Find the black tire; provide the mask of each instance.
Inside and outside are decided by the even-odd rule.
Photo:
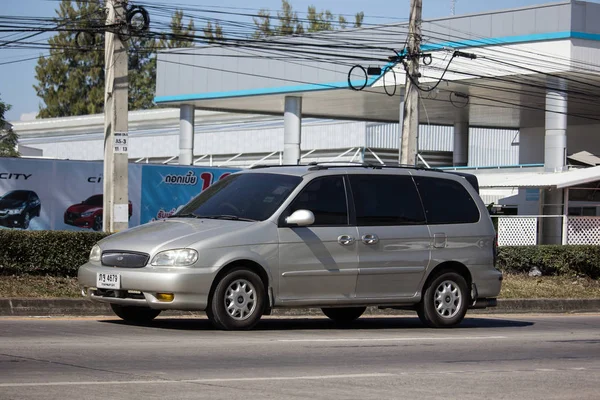
[[[347,307],[345,308],[322,308],[322,312],[329,318],[334,321],[338,323],[348,323],[352,322],[357,319],[363,314],[367,307]]]
[[[23,216],[21,224],[22,229],[26,230],[27,229],[28,229],[30,224],[31,218],[31,216],[29,212],[26,212]]]
[[[94,231],[98,231],[102,230],[103,222],[103,217],[101,216],[96,216],[94,219],[93,225],[92,228]]]
[[[128,306],[124,306],[115,304],[111,304],[112,311],[119,317],[125,321],[131,323],[142,324],[147,323],[151,321],[157,317],[161,312],[161,310],[157,310],[145,307]]]
[[[417,305],[417,313],[420,319],[426,326],[434,328],[450,328],[456,326],[462,322],[467,311],[470,297],[468,290],[468,286],[464,277],[455,272],[445,272],[435,277],[425,289],[421,302]],[[441,304],[443,308],[438,312],[436,306]]]
[[[240,267],[230,271],[218,282],[210,299],[206,314],[215,327],[225,330],[247,330],[251,329],[258,323],[264,312],[267,298],[263,282],[259,276],[255,273],[246,268]],[[226,299],[229,295],[233,299]]]

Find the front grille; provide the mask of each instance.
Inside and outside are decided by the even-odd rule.
[[[67,218],[72,220],[76,219],[80,217],[80,214],[76,213],[68,212],[67,214]]]
[[[149,255],[145,253],[130,252],[118,251],[104,251],[101,258],[102,265],[111,267],[134,268],[140,268],[145,267],[149,260]]]

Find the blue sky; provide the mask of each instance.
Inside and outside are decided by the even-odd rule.
[[[41,100],[37,97],[34,89],[36,60],[7,64],[3,63],[35,57],[43,54],[45,50],[21,50],[0,48],[0,99],[13,106],[6,116],[9,121],[32,118],[38,110]],[[365,12],[365,23],[377,23],[394,22],[408,17],[410,0],[290,0],[296,11],[305,11],[309,5],[314,5],[319,9],[329,9],[335,14],[353,14],[358,11]],[[1,14],[5,16],[29,16],[52,17],[56,15],[54,10],[58,7],[59,0],[2,0],[3,5]],[[240,0],[177,0],[173,2],[161,0],[144,0],[144,3],[153,3],[172,7],[178,4],[200,6],[240,7],[265,8],[272,10],[273,15],[280,8],[281,0],[256,0],[251,2]],[[499,2],[487,0],[458,0],[456,4],[456,14],[463,14],[533,5],[548,2],[543,0],[503,0]],[[426,19],[450,16],[451,0],[423,0],[423,17]],[[245,22],[252,22],[251,19],[240,19]],[[7,36],[3,32],[0,37]]]

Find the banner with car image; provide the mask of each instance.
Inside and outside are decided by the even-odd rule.
[[[58,160],[9,158],[0,158],[0,228],[36,230],[101,230],[103,211],[103,162],[95,162]],[[128,170],[129,188],[129,226],[133,227],[157,219],[164,218],[173,213],[176,208],[188,201],[218,179],[237,170],[214,168],[169,166],[145,164],[129,164]]]

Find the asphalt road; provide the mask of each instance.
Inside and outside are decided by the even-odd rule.
[[[114,319],[0,318],[0,399],[245,399],[513,399],[600,399],[600,315],[507,315],[467,318],[460,328],[448,330],[425,329],[414,317],[390,318],[364,318],[347,329],[339,328],[323,318],[268,318],[252,332],[224,332],[214,330],[206,319],[161,318],[149,326],[128,326]]]

